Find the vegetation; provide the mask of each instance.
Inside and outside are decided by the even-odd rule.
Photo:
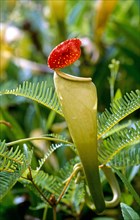
[[[0,86],[0,102],[1,106],[0,119],[0,219],[5,220],[10,218],[15,219],[51,219],[55,220],[68,219],[78,220],[87,219],[97,220],[134,219],[138,220],[140,216],[140,193],[139,182],[140,174],[139,170],[140,162],[140,123],[139,116],[140,102],[139,51],[140,45],[138,24],[139,20],[138,0],[124,1],[119,0],[107,1],[103,0],[97,1],[46,0],[40,1],[34,0],[7,0],[2,2],[1,31],[0,37],[1,45]],[[82,83],[86,80],[86,86],[80,83],[76,93],[72,90],[73,81],[68,84],[65,79],[61,90],[62,79],[53,79],[54,73],[47,65],[47,60],[51,50],[59,43],[70,38],[79,38],[82,43],[80,59],[68,67],[64,68],[64,72],[79,78]],[[90,110],[91,100],[98,101],[98,108],[93,109],[90,112],[94,125],[97,130],[91,132],[89,120],[89,111],[86,105],[82,112],[82,105],[86,102]],[[71,117],[73,113],[78,116],[80,114],[80,122],[73,122]],[[84,88],[88,88],[89,97],[81,96]],[[92,79],[94,89],[90,87],[88,78]],[[56,70],[56,74],[64,76],[63,72]],[[79,101],[75,102],[77,96]],[[83,159],[86,154],[86,160]]]

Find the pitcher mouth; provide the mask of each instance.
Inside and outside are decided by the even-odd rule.
[[[63,72],[58,69],[55,69],[55,73],[61,77],[71,81],[87,82],[89,82],[93,80],[91,78],[79,77],[68,74]]]

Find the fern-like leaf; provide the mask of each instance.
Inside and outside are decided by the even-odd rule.
[[[82,180],[81,181],[77,183],[79,184],[75,184],[75,182],[73,181],[70,186],[70,188],[63,198],[62,201],[63,202],[66,204],[67,204],[72,207],[72,211],[73,215],[75,213],[80,213],[82,206],[81,208],[81,204],[85,202],[85,182],[86,181]]]
[[[106,110],[98,117],[98,139],[102,137],[107,132],[115,125],[124,118],[136,110],[140,108],[140,90],[136,90],[134,93],[133,91],[129,94],[127,93],[124,97],[116,101],[111,104],[110,111]],[[46,81],[44,81],[37,83],[33,83],[26,81],[21,85],[19,85],[16,89],[0,91],[1,96],[2,95],[6,94],[20,96],[28,98],[39,103],[52,110],[56,112],[60,115],[64,117],[57,96],[55,92],[53,92],[52,88],[49,88]]]
[[[115,167],[117,168],[121,168],[131,166],[140,165],[140,144],[136,144],[136,145],[133,146],[133,145],[129,148],[124,150],[114,157],[112,161],[111,160],[110,165]]]
[[[15,184],[18,180],[24,171],[25,170],[24,168],[26,167],[22,166],[19,166],[19,169],[17,170],[13,173],[5,172],[7,171],[0,172],[0,187],[1,185],[0,194],[0,200],[3,199],[3,198]]]
[[[22,165],[23,163],[23,155],[20,150],[18,146],[15,150],[12,147],[9,151],[5,143],[5,141],[4,141],[0,143],[0,171],[14,172],[16,169],[18,165]]]
[[[129,94],[127,93],[124,97],[116,101],[111,104],[110,111],[106,110],[99,116],[98,121],[98,139],[100,138],[113,127],[120,121],[126,117],[133,112],[140,108],[140,90],[136,90],[134,93],[133,91]]]
[[[7,149],[7,148],[4,141],[3,141],[0,146],[0,163],[2,166],[0,174],[0,201],[9,191],[16,183],[25,171],[31,162],[32,152],[29,152],[28,155],[28,159],[22,154],[18,147],[14,150],[13,149],[11,150]]]
[[[56,150],[61,147],[66,147],[68,146],[72,148],[72,150],[76,151],[75,150],[73,143],[69,142],[64,136],[56,134],[48,134],[43,136],[44,137],[51,138],[50,140],[54,141],[58,141],[62,143],[58,144],[52,144],[45,155],[44,156],[40,161],[39,159],[39,168],[38,166],[37,170],[40,170],[43,165],[50,155]]]
[[[122,130],[121,131],[114,134],[108,138],[104,140],[103,141],[99,148],[99,160],[100,160],[102,164],[106,164],[110,162],[120,151],[129,146],[138,143],[140,143],[140,121],[139,121],[134,124],[135,126],[135,128],[129,128],[131,129],[126,128]]]
[[[50,175],[41,170],[38,170],[32,173],[34,174],[32,175],[34,183],[38,186],[43,195],[48,199],[49,199],[52,194],[54,195],[57,200],[62,191],[64,186],[65,186],[65,180],[70,176],[72,171],[73,171],[73,166],[77,163],[79,162],[79,158],[77,157],[64,164],[66,165],[53,175]],[[31,182],[27,181],[26,182],[23,178],[22,182],[28,186],[34,193],[39,196],[39,194],[34,188]],[[75,184],[74,180],[72,180],[70,184]],[[70,186],[67,190],[67,192],[72,189]],[[67,202],[68,202],[70,198],[69,198]],[[64,196],[65,198],[65,195]],[[63,201],[63,198],[62,199]],[[44,202],[44,199],[43,200]]]
[[[45,81],[40,82],[36,83],[33,83],[26,81],[21,85],[19,85],[16,89],[8,90],[1,91],[0,94],[2,95],[6,94],[20,96],[28,98],[37,102],[54,111],[60,115],[63,116],[59,102],[57,96],[55,92],[53,92],[53,89],[48,87],[47,82]]]
[[[52,144],[45,155],[43,155],[45,156],[38,161],[39,163],[39,167],[37,167],[37,170],[40,170],[43,165],[50,155],[57,149],[63,146],[67,146],[63,144]]]
[[[42,171],[38,171],[36,175],[33,178],[34,181],[37,186],[39,186],[40,189],[45,197],[49,199],[49,197],[53,194],[54,194],[56,198],[57,197],[59,196],[59,191],[60,183],[59,183],[54,175],[50,175],[41,170]]]

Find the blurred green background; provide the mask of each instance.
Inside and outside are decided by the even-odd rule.
[[[84,77],[91,77],[97,88],[98,94],[98,109],[100,113],[109,106],[111,100],[109,82],[110,72],[108,66],[112,59],[115,58],[120,61],[120,66],[115,85],[115,92],[119,88],[123,95],[127,92],[140,88],[140,1],[138,0],[77,0],[0,0],[1,11],[0,36],[0,43],[1,47],[0,58],[0,85],[1,89],[6,89],[16,88],[17,85],[27,80],[33,82],[47,80],[50,87],[54,87],[53,82],[53,71],[47,67],[47,59],[51,51],[56,45],[65,40],[73,37],[80,38],[82,42],[82,53],[80,59],[72,65],[64,69],[66,73]],[[2,124],[0,126],[0,139],[6,139],[6,142],[15,140],[26,137],[48,133],[62,133],[68,136],[65,122],[59,117],[45,108],[22,97],[6,96],[0,98],[1,111],[0,112],[0,120],[4,120],[10,123],[12,127],[8,127]],[[35,206],[34,196],[30,194],[30,200],[28,193],[18,183],[13,190],[5,199],[0,209],[0,214],[3,219],[24,219],[19,214],[22,209],[24,215],[29,213],[31,219],[36,219],[41,218],[42,210],[34,211],[28,210],[30,202]],[[72,152],[60,149],[56,155],[52,156],[46,168],[47,172],[51,172],[56,169],[64,165],[67,160],[72,157]],[[36,160],[46,152],[47,144],[42,142],[32,143],[35,147],[35,154],[32,167],[36,167]],[[13,205],[13,200],[18,194],[25,198],[25,206],[18,205]],[[121,218],[116,208],[113,214],[109,213],[107,219],[109,220]],[[81,219],[90,219],[90,211],[85,209]],[[138,111],[133,117],[138,118]],[[71,217],[66,219],[75,219]],[[12,214],[9,218],[10,212]],[[36,216],[37,218],[31,217]]]

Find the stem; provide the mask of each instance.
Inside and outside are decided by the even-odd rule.
[[[42,119],[40,111],[38,104],[39,103],[34,102],[34,104],[36,112],[36,118],[39,123],[39,124],[41,127],[42,129]]]
[[[120,178],[124,184],[128,189],[129,191],[133,196],[136,202],[140,205],[140,198],[133,187],[127,179],[120,171],[113,167],[113,168],[116,173]]]
[[[48,210],[48,206],[47,205],[44,209],[43,216],[42,220],[46,220],[47,210]]]
[[[0,124],[3,124],[10,128],[13,126],[8,122],[3,120],[0,120]]]
[[[48,132],[48,131],[51,127],[53,123],[56,116],[56,112],[52,110],[51,111],[49,114],[48,118],[47,119],[46,127],[45,130],[47,134]]]
[[[109,64],[109,68],[110,68],[111,75],[109,79],[110,87],[110,92],[111,100],[113,103],[114,97],[114,87],[117,75],[119,68],[119,61],[118,61],[114,59],[113,59],[111,64]]]
[[[110,201],[105,201],[106,207],[115,207],[117,204],[118,206],[118,204],[120,200],[121,194],[118,182],[114,174],[111,169],[112,168],[106,167],[108,166],[105,166],[101,167],[103,171],[104,172],[107,179],[109,183],[112,190],[113,195],[113,199]]]
[[[110,88],[110,92],[111,102],[113,102],[114,96],[114,83],[115,82],[111,83]]]
[[[51,202],[47,199],[38,187],[34,182],[32,175],[31,169],[29,166],[28,170],[29,168],[30,178],[27,179],[31,181],[33,185],[40,194],[44,199],[47,203],[49,203],[50,206],[52,206]]]
[[[62,139],[63,140],[57,139],[59,138],[49,137],[29,137],[31,138],[26,138],[14,141],[6,144],[6,146],[10,146],[21,143],[35,140],[46,140],[55,141],[58,142],[56,141],[68,144],[71,144],[72,146],[72,143]]]
[[[76,173],[80,171],[78,170],[81,170],[81,164],[79,165],[78,163],[78,166],[75,166],[73,172],[72,173],[66,181],[66,183],[58,199],[57,200],[56,204],[58,204],[66,191],[72,179],[76,174]]]
[[[53,206],[53,220],[57,220],[56,211],[56,206]]]
[[[68,178],[66,183],[60,195],[59,194],[59,198],[57,200],[57,205],[59,203],[66,191],[73,177],[73,173],[72,173],[69,178]]]

